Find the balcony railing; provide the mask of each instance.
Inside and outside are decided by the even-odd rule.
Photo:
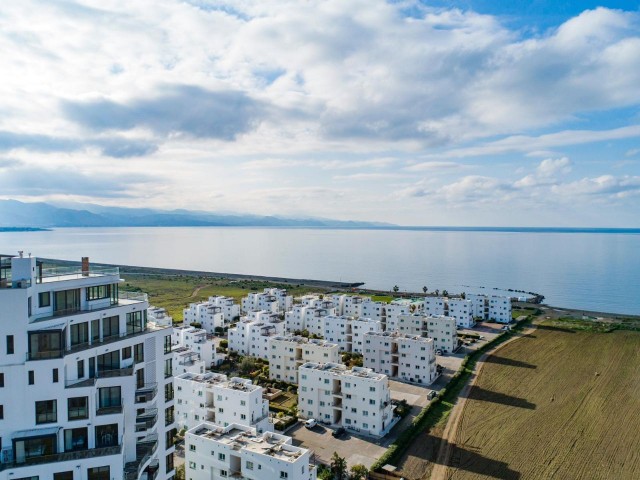
[[[136,389],[135,394],[135,403],[145,403],[150,401],[154,399],[157,393],[157,382],[155,383],[148,383],[143,386]]]
[[[118,414],[122,413],[123,409],[123,405],[119,405],[102,407],[97,408],[96,413],[96,415],[101,415]]]
[[[112,446],[83,450],[31,457],[27,458],[22,462],[11,461],[0,464],[0,472],[9,468],[25,467],[50,463],[70,461],[74,461],[103,456],[119,455],[122,450],[122,445]]]
[[[83,271],[81,266],[70,266],[68,267],[58,267],[42,269],[42,271],[36,279],[37,283],[60,280],[67,280],[92,276],[91,277],[112,275],[119,276],[119,267],[102,267],[92,266],[87,270]]]

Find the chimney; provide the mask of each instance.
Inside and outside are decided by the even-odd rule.
[[[81,266],[83,276],[89,276],[89,272],[90,268],[89,263],[89,257],[82,257],[82,268]]]

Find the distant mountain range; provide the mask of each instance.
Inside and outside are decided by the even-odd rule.
[[[14,200],[0,200],[0,227],[27,228],[78,227],[168,227],[179,226],[290,227],[360,228],[375,228],[394,227],[390,224],[371,222],[346,221],[312,218],[293,218],[236,214],[224,214],[184,210],[159,210],[143,208],[132,208],[112,207],[90,204],[74,204],[56,205],[48,203],[26,203]]]

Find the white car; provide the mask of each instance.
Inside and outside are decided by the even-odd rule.
[[[304,426],[309,429],[311,429],[317,426],[317,420],[313,418],[312,418],[310,419],[309,419],[304,422]]]

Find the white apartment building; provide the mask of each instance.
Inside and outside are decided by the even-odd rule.
[[[210,368],[218,365],[222,359],[216,352],[216,346],[213,337],[204,329],[187,326],[181,326],[173,328],[172,340],[172,344],[177,347],[183,347],[188,349],[197,354],[200,360],[204,361],[205,368]]]
[[[435,355],[434,341],[430,338],[422,337],[418,335],[409,335],[396,332],[369,332],[364,335],[365,340],[364,357],[364,366],[382,374],[408,382],[429,385],[438,377]]]
[[[268,343],[270,337],[281,335],[285,334],[285,322],[276,314],[261,311],[259,312],[253,312],[247,317],[242,317],[235,327],[228,330],[228,342],[230,350],[245,355],[262,358],[268,361],[269,355]]]
[[[384,329],[381,321],[367,318],[356,319],[350,320],[351,330],[351,343],[349,351],[362,354],[364,347],[364,337],[367,332],[382,332]]]
[[[386,311],[387,303],[379,301],[374,301],[370,298],[366,297],[363,301],[361,305],[361,317],[377,320],[384,322],[386,318]]]
[[[258,293],[252,292],[242,299],[242,311],[245,312],[257,311],[262,310],[274,313],[285,312],[291,309],[293,305],[293,297],[289,295],[285,289],[269,288],[265,288],[262,293]]]
[[[298,411],[301,418],[314,418],[323,423],[346,428],[367,435],[378,437],[385,436],[395,423],[391,402],[388,377],[366,368],[356,367],[350,370],[344,365],[335,363],[316,363],[308,362],[299,368]]]
[[[335,315],[342,316],[358,317],[362,316],[362,304],[365,299],[361,296],[340,294],[335,294],[331,297],[335,310]]]
[[[324,319],[328,316],[333,314],[334,309],[328,309],[317,307],[307,307],[305,311],[304,320],[304,326],[303,330],[306,329],[311,334],[322,336],[324,336],[324,330],[325,324]]]
[[[419,335],[433,339],[435,349],[447,353],[454,352],[458,348],[460,343],[457,336],[457,330],[455,318],[444,316],[425,316],[417,314],[411,315],[402,315],[398,317],[398,332],[411,335]]]
[[[171,327],[148,322],[146,295],[119,291],[119,268],[91,267],[86,257],[81,265],[46,269],[34,258],[20,257],[0,256],[0,436],[2,440],[0,456],[0,479],[79,480],[173,478],[173,440],[175,432],[171,344]]]
[[[204,374],[207,368],[204,360],[200,358],[199,354],[186,347],[173,346],[172,350],[173,354],[173,368],[174,376],[180,375],[185,373]]]
[[[512,322],[512,311],[511,298],[507,296],[490,296],[479,294],[466,294],[467,300],[471,301],[473,313],[474,317],[484,320],[489,320],[507,324]]]
[[[322,317],[321,321],[323,326],[320,335],[322,335],[324,339],[339,346],[340,351],[351,351],[352,334],[351,331],[351,319],[344,316],[337,316],[330,315]]]
[[[275,336],[270,338],[269,343],[269,375],[271,379],[285,381],[291,383],[298,384],[298,370],[301,365],[308,362],[325,363],[340,363],[341,359],[340,349],[338,345],[325,340],[309,339],[298,336]]]
[[[287,311],[285,314],[285,330],[290,333],[292,332],[305,330],[306,326],[305,316],[307,308],[311,308],[309,306],[304,304],[294,305],[291,310]]]
[[[216,328],[223,328],[239,318],[240,314],[240,306],[236,304],[233,298],[222,296],[211,296],[206,302],[196,303],[191,303],[188,307],[183,310],[183,322],[186,326],[192,323],[199,323],[208,333],[213,334]]]
[[[407,315],[411,313],[411,309],[412,303],[407,301],[393,301],[386,306],[386,317],[384,320],[384,331],[392,331],[397,330],[397,320],[399,315]]]
[[[259,433],[273,429],[268,417],[268,401],[262,398],[263,388],[257,385],[252,384],[251,380],[234,377],[229,380],[226,375],[210,372],[202,375],[187,373],[175,377],[175,416],[179,427],[188,429],[205,421],[224,427],[234,423],[256,428]]]
[[[238,424],[232,424],[223,428],[207,422],[188,430],[185,437],[185,475],[188,480],[206,480],[232,478],[247,480],[316,480],[317,476],[315,465],[310,464],[311,452],[304,448],[293,446],[291,438],[274,432],[257,433],[256,429]]]
[[[173,319],[164,308],[151,306],[147,310],[148,320],[154,323],[159,326],[166,326],[173,327]]]
[[[429,316],[442,316],[446,314],[447,306],[447,297],[425,297],[424,302],[424,306],[423,311],[424,315]]]
[[[471,328],[475,326],[474,313],[474,304],[469,300],[459,298],[437,297],[425,297],[423,312],[425,316],[446,316],[455,318],[457,326],[463,328]]]
[[[312,306],[296,305],[289,311],[285,313],[285,317],[286,331],[290,333],[306,330],[310,333],[322,336],[324,327],[323,318],[334,313],[335,309],[331,306],[333,302],[323,301],[319,301]],[[324,308],[326,306],[331,308]]]

